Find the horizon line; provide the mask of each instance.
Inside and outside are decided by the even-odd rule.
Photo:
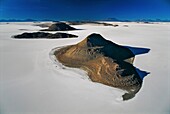
[[[23,22],[21,21],[25,22],[38,21],[109,21],[124,22],[170,22],[170,19],[158,19],[160,18],[154,19],[145,18],[137,19],[123,19],[113,18],[99,19],[78,19],[80,20],[76,19],[66,19],[68,20],[62,19],[36,19],[28,18],[22,19],[12,18],[10,19],[0,19],[0,22],[13,22],[11,21],[18,22]]]

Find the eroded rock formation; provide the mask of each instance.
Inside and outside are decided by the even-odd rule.
[[[110,86],[119,88],[125,90],[127,90],[127,93],[123,95],[123,100],[127,100],[135,96],[135,95],[140,89],[142,84],[142,80],[139,76],[135,69],[135,68],[132,64],[135,56],[128,48],[118,45],[110,41],[104,39],[101,35],[97,34],[91,34],[91,35],[84,39],[84,40],[77,44],[65,47],[60,49],[55,52],[55,55],[59,62],[60,62],[64,65],[70,67],[79,68],[84,70],[87,71],[89,77],[93,82],[97,82]]]

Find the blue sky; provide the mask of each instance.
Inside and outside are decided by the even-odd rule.
[[[80,20],[95,19],[93,20],[99,19],[103,19],[110,18],[114,17],[120,19],[127,19],[131,20],[136,19],[170,19],[170,0],[0,0],[0,19],[25,19],[29,18],[34,19],[46,19],[67,20]]]

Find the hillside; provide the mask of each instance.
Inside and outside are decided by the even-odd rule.
[[[140,89],[142,84],[142,80],[136,71],[135,67],[131,64],[133,64],[134,57],[135,55],[127,48],[116,44],[103,38],[101,35],[97,34],[91,34],[86,38],[82,41],[80,43],[62,48],[56,51],[55,54],[57,58],[60,62],[66,66],[71,67],[79,68],[84,70],[87,71],[89,78],[94,82],[98,82],[106,85],[123,89],[128,91],[129,92],[122,96],[124,100],[127,100],[135,96],[135,95],[139,90]]]

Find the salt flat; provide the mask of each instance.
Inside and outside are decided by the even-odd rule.
[[[81,113],[98,114],[134,114],[169,114],[170,112],[170,79],[169,74],[170,64],[169,60],[170,40],[170,23],[157,23],[153,24],[135,23],[117,23],[119,27],[90,25],[74,25],[73,27],[84,30],[69,31],[68,33],[74,34],[79,36],[78,38],[68,39],[27,39],[29,40],[21,39],[12,39],[10,36],[25,32],[31,32],[40,30],[41,28],[37,26],[32,26],[34,23],[0,23],[0,90],[0,113],[3,114],[66,114],[77,114]],[[77,69],[64,69],[57,64],[54,63],[50,58],[49,54],[53,48],[77,43],[82,40],[91,33],[98,33],[109,40],[122,45],[129,46],[147,48],[151,49],[149,53],[136,56],[134,65],[142,70],[150,72],[148,76],[144,78],[144,82],[142,87],[138,94],[133,99],[123,102],[120,97],[124,92],[124,91],[97,83],[94,83],[89,80],[85,72]],[[128,25],[128,27],[124,27],[124,25]],[[21,30],[18,29],[25,29]]]

